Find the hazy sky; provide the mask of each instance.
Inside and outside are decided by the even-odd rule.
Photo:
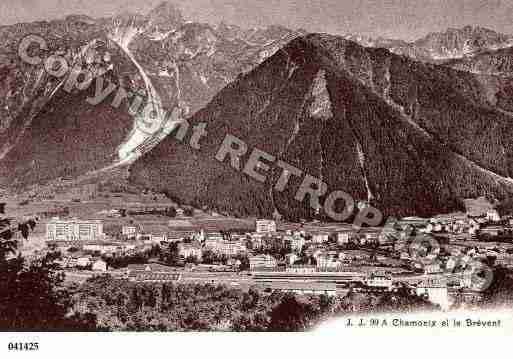
[[[513,33],[513,0],[282,0],[175,0],[174,3],[178,5],[189,20],[216,23],[223,21],[248,27],[280,24],[293,28],[303,28],[307,30],[334,33],[358,33],[375,36],[409,39],[418,38],[429,32],[444,30],[448,27],[460,27],[468,24],[485,26],[502,32]],[[0,24],[9,24],[44,19],[58,18],[64,15],[81,13],[95,17],[110,15],[124,11],[146,12],[163,0],[0,0]]]

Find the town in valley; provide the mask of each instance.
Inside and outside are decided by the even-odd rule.
[[[491,280],[480,266],[486,266],[491,277],[496,266],[508,269],[513,267],[513,216],[502,216],[492,207],[467,206],[469,211],[427,218],[413,217],[389,220],[383,226],[357,228],[350,224],[311,222],[294,223],[269,219],[243,219],[223,216],[212,211],[204,212],[186,206],[161,202],[138,202],[105,208],[90,215],[77,216],[83,207],[96,207],[86,202],[75,201],[45,204],[49,208],[23,215],[38,219],[38,229],[26,239],[18,232],[19,250],[30,259],[52,252],[59,252],[59,262],[68,284],[79,284],[98,276],[107,275],[120,280],[144,283],[180,283],[219,284],[244,290],[256,288],[264,293],[287,292],[303,295],[323,295],[344,298],[350,291],[365,294],[394,292],[401,288],[443,309],[478,306]],[[25,201],[17,210],[32,206]],[[430,257],[425,249],[435,254]]]

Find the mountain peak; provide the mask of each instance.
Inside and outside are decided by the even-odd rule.
[[[443,32],[433,32],[413,43],[414,46],[421,48],[429,53],[432,58],[439,60],[461,58],[486,50],[495,49],[511,46],[512,36],[497,32],[488,28],[477,26],[467,25],[461,28],[449,28]]]
[[[150,25],[154,30],[159,31],[171,31],[175,30],[184,24],[185,20],[182,15],[182,10],[172,2],[168,1],[164,1],[148,13],[147,18]]]
[[[429,41],[431,39],[438,39],[456,35],[470,37],[476,37],[485,36],[491,39],[495,39],[500,40],[511,37],[491,29],[485,27],[469,25],[465,25],[464,27],[458,28],[448,28],[444,31],[436,32],[432,32],[420,39],[415,42]]]
[[[183,17],[182,13],[179,7],[172,2],[168,1],[162,1],[159,5],[149,12],[147,16],[153,25],[158,26],[162,29],[176,28],[176,26],[182,25],[185,21]]]

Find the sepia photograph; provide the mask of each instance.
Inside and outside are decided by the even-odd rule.
[[[139,357],[168,353],[204,358],[223,347],[219,357],[256,355],[260,346],[279,357],[379,356],[401,337],[410,356],[421,348],[413,340],[436,334],[446,344],[476,353],[472,337],[512,337],[513,328],[513,0],[0,0],[0,349],[1,357],[57,357],[70,355]],[[437,347],[424,341],[425,354],[432,358]],[[377,350],[374,355],[349,346]]]

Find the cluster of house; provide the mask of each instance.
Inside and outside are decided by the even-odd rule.
[[[362,268],[401,268],[412,273],[415,269],[409,252],[402,247],[408,240],[408,228],[413,228],[418,232],[436,236],[450,234],[452,239],[460,239],[460,234],[465,241],[449,241],[443,244],[447,255],[440,256],[440,261],[422,267],[425,280],[409,284],[421,295],[425,295],[432,301],[444,307],[448,305],[448,292],[456,287],[458,295],[468,295],[460,289],[471,286],[464,279],[459,280],[457,286],[448,285],[447,281],[433,283],[433,277],[445,278],[444,273],[453,271],[463,263],[495,256],[500,263],[513,267],[513,242],[510,249],[506,245],[496,248],[496,244],[477,241],[477,234],[484,233],[496,234],[491,229],[498,227],[502,232],[513,225],[508,218],[501,218],[496,211],[489,211],[483,216],[451,216],[426,219],[418,218],[402,219],[398,224],[399,230],[393,229],[394,241],[391,245],[387,230],[380,228],[364,228],[357,231],[350,227],[311,226],[293,230],[279,231],[274,220],[256,220],[254,231],[246,233],[224,233],[214,230],[178,230],[168,226],[164,233],[144,233],[139,226],[131,224],[121,227],[122,239],[114,241],[104,234],[101,221],[71,219],[67,220],[53,219],[47,224],[47,238],[49,242],[57,242],[62,246],[76,247],[79,243],[82,250],[104,254],[113,253],[135,253],[145,246],[160,244],[163,249],[174,243],[179,256],[185,259],[194,257],[196,263],[201,263],[208,253],[224,258],[224,263],[233,269],[241,264],[239,258],[246,257],[253,276],[272,289],[288,290],[304,293],[316,293],[335,294],[347,289],[336,280],[326,281],[323,276],[346,276],[351,267],[357,268],[353,278],[353,290],[394,290],[398,284],[408,280],[390,275],[378,275],[372,270],[366,273]],[[154,264],[141,268],[132,268],[128,279],[140,281],[154,281],[177,280],[177,273],[167,267],[154,268]],[[103,262],[90,255],[81,256],[73,253],[64,259],[63,265],[67,267],[80,266],[100,271],[107,269]],[[276,273],[289,276],[287,280],[275,279]],[[309,276],[320,276],[321,280],[311,280]],[[476,241],[474,246],[469,240]]]
[[[172,243],[176,243],[178,255],[185,259],[193,257],[196,262],[201,262],[207,251],[232,263],[237,264],[234,258],[245,257],[249,259],[250,270],[283,268],[314,263],[319,270],[330,270],[335,271],[350,264],[372,264],[376,259],[385,261],[390,259],[382,255],[375,256],[371,252],[357,247],[379,243],[380,232],[376,230],[363,230],[359,232],[349,229],[332,232],[316,230],[277,231],[276,224],[273,220],[256,220],[255,231],[248,233],[222,233],[218,231],[192,230],[173,231],[157,234],[143,233],[140,227],[132,224],[122,226],[121,232],[123,240],[114,240],[104,234],[102,221],[98,220],[61,219],[53,218],[47,225],[47,241],[52,245],[57,245],[62,249],[76,248],[86,253],[129,255],[148,249],[155,244],[160,244],[164,249]],[[76,262],[73,257],[69,259],[70,266]],[[308,258],[309,263],[304,263],[304,257]],[[280,252],[279,257],[275,252]]]
[[[456,239],[467,240],[479,240],[480,235],[499,236],[497,235],[513,232],[513,219],[509,217],[501,217],[497,210],[491,209],[479,215],[462,214],[458,215],[440,216],[434,218],[430,218],[424,225],[420,227],[420,232],[431,234],[441,234],[445,233],[451,235]]]
[[[230,258],[240,255],[245,255],[249,252],[246,243],[247,237],[244,235],[231,234],[229,239],[226,239],[222,233],[214,231],[215,232],[206,232],[202,229],[200,232],[194,233],[190,238],[194,239],[191,242],[187,243],[182,242],[183,238],[174,238],[179,242],[178,247],[178,251],[179,255],[185,258],[190,257],[196,257],[200,262],[205,251],[210,251],[220,256],[224,256]]]
[[[128,243],[108,241],[103,242],[93,241],[88,241],[78,242],[75,241],[71,242],[59,242],[56,246],[61,252],[61,257],[60,264],[63,268],[70,269],[90,269],[94,271],[107,271],[107,263],[101,258],[132,256],[152,249],[152,244],[146,243]]]
[[[167,236],[167,242],[177,242],[178,253],[182,258],[195,257],[200,263],[206,251],[228,258],[243,256],[248,257],[250,270],[258,270],[262,269],[273,270],[277,269],[284,270],[288,267],[292,267],[310,263],[304,263],[306,257],[320,270],[333,270],[357,261],[364,264],[370,263],[373,258],[370,252],[349,247],[353,245],[367,245],[379,242],[379,230],[364,230],[359,233],[351,229],[341,230],[330,232],[326,230],[296,230],[278,231],[275,222],[271,220],[256,220],[255,232],[222,234],[214,231],[184,232],[176,232]],[[184,241],[185,237],[190,240]]]
[[[46,234],[47,246],[51,248],[57,248],[62,252],[62,258],[59,262],[63,268],[74,268],[91,269],[95,271],[107,271],[107,263],[101,258],[107,256],[131,256],[151,249],[154,244],[150,242],[138,241],[125,241],[113,239],[105,234],[103,230],[103,222],[100,220],[83,220],[75,218],[67,219],[61,219],[54,216],[46,225]]]

